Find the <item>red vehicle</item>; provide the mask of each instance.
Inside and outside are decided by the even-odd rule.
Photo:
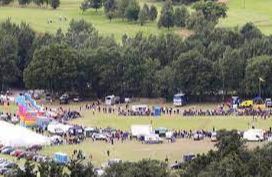
[[[32,152],[26,152],[25,155],[26,160],[33,160],[33,158],[36,154]]]
[[[9,154],[12,156],[15,156],[16,157],[22,153],[23,151],[24,150],[17,149]]]

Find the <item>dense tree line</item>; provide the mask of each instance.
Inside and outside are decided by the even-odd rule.
[[[4,177],[38,177],[36,176],[45,177],[98,177],[91,162],[86,159],[81,151],[76,153],[76,154],[72,156],[71,160],[68,164],[64,165],[57,164],[53,161],[43,162],[36,164],[30,161],[26,161],[23,168],[21,168],[18,166],[14,167],[12,171]],[[137,162],[123,162],[115,163],[105,169],[105,174],[101,175],[104,177],[149,177],[153,176],[160,177],[171,177],[166,163],[161,162],[157,160],[144,159]]]
[[[35,34],[27,24],[15,25],[8,20],[0,24],[0,65],[0,83],[3,89],[10,87],[21,87],[45,89],[55,92],[76,91],[83,94],[95,97],[102,97],[108,94],[114,94],[124,96],[162,97],[171,98],[173,94],[183,90],[188,96],[201,99],[205,96],[216,96],[220,93],[226,95],[238,94],[245,97],[254,96],[258,93],[259,85],[259,77],[266,81],[261,83],[262,96],[272,96],[271,87],[272,40],[271,36],[265,36],[251,22],[238,29],[216,28],[212,25],[199,26],[193,35],[185,39],[173,33],[146,36],[139,32],[133,37],[124,35],[121,43],[117,43],[113,37],[104,37],[98,34],[97,30],[91,25],[82,20],[78,21],[71,21],[68,31],[64,33],[59,29],[56,34]],[[202,13],[203,19],[207,18]]]
[[[225,18],[226,16],[227,8],[226,4],[214,2],[209,0],[210,1],[201,1],[193,4],[192,8],[195,10],[191,13],[187,10],[187,7],[183,5],[174,9],[174,7],[172,1],[168,0],[164,2],[163,8],[162,6],[161,14],[158,21],[158,27],[167,27],[168,29],[175,26],[178,27],[186,27],[187,29],[191,29],[195,31],[202,31],[203,26],[207,26],[213,28],[217,24],[219,19],[221,18]]]
[[[81,4],[80,8],[83,12],[90,8],[98,9],[102,7],[104,7],[104,12],[106,16],[110,21],[114,18],[119,18],[126,19],[129,21],[139,21],[141,25],[143,25],[148,21],[152,21],[156,20],[158,12],[157,13],[157,8],[153,5],[150,6],[150,7],[146,4],[144,4],[142,8],[140,6],[138,1],[136,0],[104,0],[106,1],[98,0],[84,0]]]

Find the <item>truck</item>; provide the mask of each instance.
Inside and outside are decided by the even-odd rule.
[[[186,104],[187,104],[187,99],[184,93],[178,93],[174,95],[173,101],[173,105],[179,107],[177,106],[182,106]]]
[[[120,103],[120,97],[118,96],[113,95],[109,95],[105,97],[105,104],[109,106],[112,105]]]

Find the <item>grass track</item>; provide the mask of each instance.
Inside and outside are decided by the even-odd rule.
[[[243,25],[247,22],[252,22],[260,28],[263,33],[268,34],[272,34],[272,1],[270,0],[228,0],[227,4],[229,8],[228,13],[228,17],[220,22],[220,26],[234,27],[235,26],[241,27]],[[245,5],[244,7],[244,3],[245,1]]]

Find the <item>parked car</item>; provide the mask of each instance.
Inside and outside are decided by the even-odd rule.
[[[52,136],[50,139],[52,145],[56,145],[63,144],[63,140],[61,136],[55,135],[56,136]]]
[[[26,160],[33,160],[33,158],[36,154],[33,152],[26,152],[25,156]]]
[[[58,99],[60,100],[60,104],[68,104],[69,102],[69,95],[68,94],[64,94]]]
[[[74,102],[80,102],[81,100],[82,99],[78,96],[75,96],[73,99]]]
[[[242,102],[239,106],[243,108],[246,108],[254,106],[253,105],[253,100],[246,100]]]
[[[272,107],[272,102],[271,98],[266,98],[265,102],[265,106],[268,107]]]
[[[105,174],[105,170],[104,170],[100,168],[94,168],[94,173],[99,177],[104,175]]]
[[[195,134],[194,132],[193,138],[195,141],[202,140],[204,139],[204,135],[202,133],[198,132],[196,132]]]
[[[170,169],[175,170],[180,169],[182,167],[183,163],[184,162],[176,162],[170,165]]]
[[[54,134],[56,135],[63,136],[61,135],[65,134],[64,130],[60,129],[61,128],[56,128]]]
[[[19,156],[22,152],[23,154],[23,150],[19,149],[17,149],[10,153],[11,156],[14,156],[16,157]]]
[[[2,154],[9,154],[13,151],[15,150],[11,147],[10,147],[8,148],[7,148],[1,151]]]
[[[42,149],[42,146],[40,145],[33,145],[29,147],[28,146],[27,151],[38,151]]]
[[[107,141],[108,139],[106,134],[100,133],[94,133],[92,136],[93,139],[96,140],[100,140]]]
[[[147,144],[162,144],[163,142],[162,138],[161,138],[156,134],[152,135],[154,134],[150,135],[146,135],[144,138],[144,142]]]
[[[47,101],[50,101],[52,98],[50,93],[46,93],[45,98]]]
[[[123,161],[120,159],[110,159],[108,162],[108,166],[110,167],[114,165],[115,164],[120,163]]]
[[[0,168],[0,175],[4,175],[9,169],[4,167],[2,168]]]
[[[99,130],[96,128],[88,127],[84,129],[85,136],[88,137],[92,137],[93,134],[98,133],[99,133]]]
[[[9,148],[13,148],[10,146],[5,146],[1,147],[0,151],[2,152],[4,149]]]
[[[192,160],[196,157],[195,154],[190,153],[188,154],[183,155],[183,162],[187,162]]]
[[[212,132],[211,136],[211,140],[212,142],[216,142],[217,140],[217,133],[216,132]]]

